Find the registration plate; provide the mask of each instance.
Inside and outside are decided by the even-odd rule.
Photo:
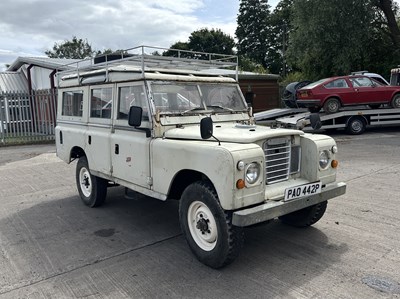
[[[314,182],[316,183],[312,183],[294,187],[285,189],[285,194],[284,201],[287,201],[316,194],[321,192],[322,187],[322,183],[320,182]]]

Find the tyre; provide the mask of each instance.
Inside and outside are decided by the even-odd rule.
[[[306,227],[310,226],[314,224],[321,219],[325,212],[327,207],[327,201],[325,201],[320,203],[294,212],[280,217],[278,218],[284,223],[292,226],[299,227]]]
[[[87,157],[83,156],[79,158],[76,169],[76,182],[79,194],[84,204],[90,207],[97,207],[103,204],[106,197],[107,191],[107,181],[101,178],[95,176],[90,173]]]
[[[393,108],[400,108],[400,94],[396,94],[393,98],[391,102],[392,109]]]
[[[323,106],[324,111],[327,113],[334,113],[338,112],[338,111],[341,106],[340,101],[336,98],[328,98],[325,102]]]
[[[233,226],[231,222],[232,213],[224,211],[220,205],[218,199],[216,192],[210,183],[200,181],[190,184],[184,191],[181,198],[179,206],[179,214],[181,229],[191,250],[198,260],[208,266],[214,268],[220,268],[229,264],[237,257],[243,245],[244,237],[243,231],[241,227]]]
[[[366,120],[360,117],[351,117],[348,121],[346,126],[346,130],[348,134],[354,135],[358,135],[363,133],[365,131],[366,127]]]

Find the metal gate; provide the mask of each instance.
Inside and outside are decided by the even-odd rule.
[[[54,132],[56,120],[56,92],[52,89],[33,91],[32,96],[25,92],[0,92],[0,145],[23,144],[49,141],[54,140]]]

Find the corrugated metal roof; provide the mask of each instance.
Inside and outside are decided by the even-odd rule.
[[[27,92],[29,91],[28,84],[27,80],[25,76],[22,72],[0,72],[0,92],[14,92],[16,91]]]

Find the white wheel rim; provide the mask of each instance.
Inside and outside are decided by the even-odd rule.
[[[92,183],[90,174],[88,170],[84,167],[82,167],[79,173],[79,176],[80,188],[82,192],[85,197],[90,197],[90,196],[92,192]]]
[[[188,217],[188,224],[191,235],[193,239],[200,248],[206,251],[210,251],[215,248],[217,242],[218,236],[218,232],[216,222],[214,217],[210,210],[204,203],[199,201],[195,201],[189,206],[187,215]]]

